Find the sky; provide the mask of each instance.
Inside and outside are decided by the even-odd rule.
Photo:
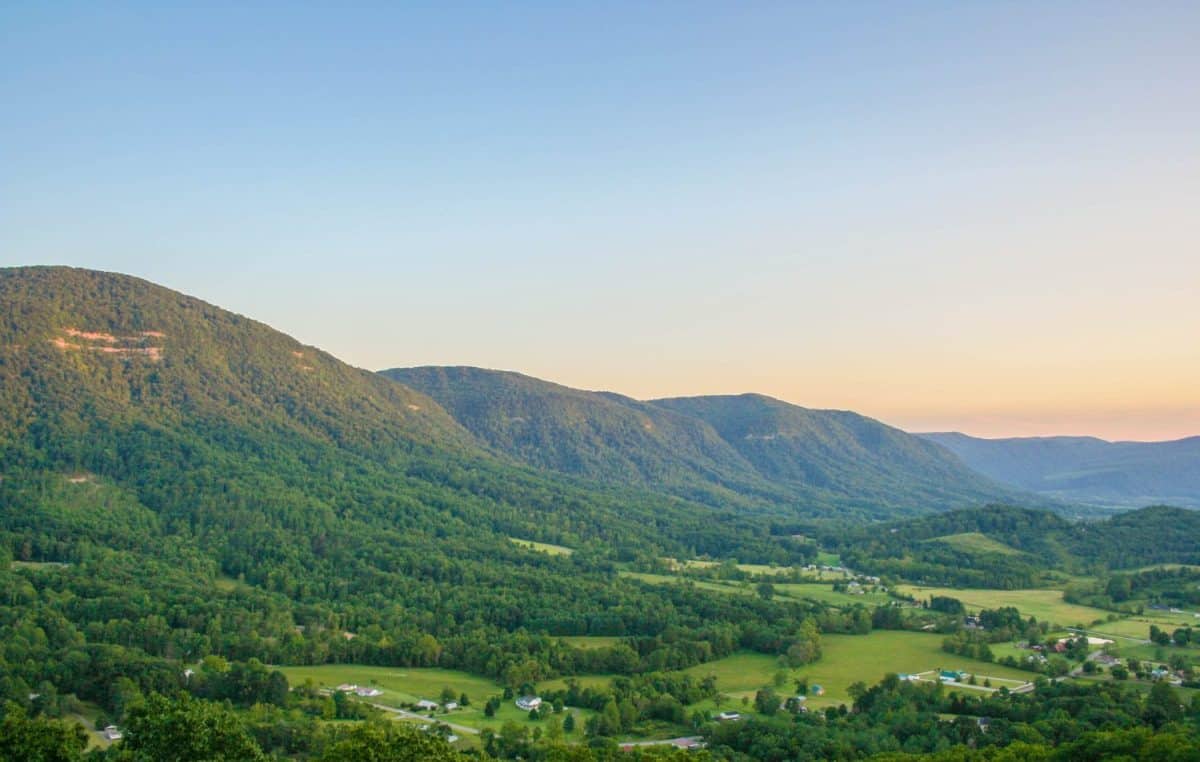
[[[258,319],[363,368],[453,363],[510,369],[581,388],[615,390],[638,398],[757,391],[809,407],[853,409],[910,430],[959,430],[982,436],[1074,434],[1152,441],[1200,432],[1200,2],[713,2],[621,3],[0,3],[0,265],[66,264],[135,274]]]

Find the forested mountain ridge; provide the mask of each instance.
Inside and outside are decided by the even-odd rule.
[[[767,508],[783,514],[885,518],[961,507],[1014,496],[1011,492],[968,470],[947,451],[866,417],[843,411],[807,410],[759,395],[670,399],[643,402],[612,393],[577,390],[515,373],[464,367],[395,368],[381,373],[433,397],[461,424],[496,449],[533,465],[607,482],[642,484],[696,500]]]
[[[748,462],[703,421],[618,395],[577,390],[517,373],[469,367],[416,367],[388,369],[380,374],[428,394],[444,406],[459,423],[495,449],[535,466],[603,481],[643,484],[706,502],[752,505],[764,500],[784,505],[795,497],[763,479]]]
[[[659,399],[650,403],[706,421],[762,475],[778,484],[824,491],[844,503],[892,507],[899,513],[928,512],[932,509],[958,508],[1017,497],[1012,492],[967,468],[948,451],[868,417],[848,411],[807,409],[758,394]]]
[[[1115,508],[1130,508],[1159,503],[1200,509],[1200,436],[1161,442],[1111,442],[1091,437],[1042,437],[985,439],[954,432],[938,432],[917,435],[950,449],[969,466],[999,482],[1066,501]]]

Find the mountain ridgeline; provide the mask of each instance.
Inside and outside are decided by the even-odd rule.
[[[1200,509],[1200,436],[1162,442],[1111,442],[1091,437],[1045,437],[984,439],[953,432],[918,435],[952,451],[971,468],[1000,482],[1066,502],[1118,509],[1132,508],[1159,503]]]
[[[515,373],[467,367],[394,368],[381,373],[436,399],[460,424],[496,450],[531,465],[602,482],[645,485],[700,502],[735,505],[796,515],[882,518],[976,505],[1015,497],[1012,492],[971,471],[945,449],[853,412],[806,409],[756,394],[665,399],[641,402],[617,394],[577,390]]]

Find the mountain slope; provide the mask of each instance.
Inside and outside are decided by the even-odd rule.
[[[293,568],[307,560],[334,575],[335,559],[312,560],[309,549],[296,550],[297,532],[347,536],[359,521],[406,532],[388,539],[405,548],[429,543],[429,532],[463,537],[459,547],[484,547],[509,533],[577,545],[593,537],[653,552],[716,552],[736,535],[762,550],[779,545],[730,518],[718,529],[711,509],[649,493],[579,484],[495,457],[433,400],[401,384],[349,366],[260,323],[133,277],[67,268],[0,269],[0,462],[6,487],[16,491],[33,484],[19,499],[37,501],[46,480],[75,478],[112,487],[165,520],[163,532],[203,532],[199,545],[222,560],[222,574],[268,575],[254,556],[278,551]]]
[[[920,434],[920,436],[950,449],[972,468],[1000,482],[1068,501],[1111,507],[1136,507],[1157,502],[1200,509],[1200,436],[1165,442],[1112,442],[1090,437],[1054,437],[982,439],[954,432]]]
[[[420,367],[390,369],[380,373],[433,397],[450,412],[461,425],[498,450],[532,465],[603,481],[641,484],[711,503],[747,503],[759,498],[788,499],[787,493],[770,485],[727,443],[703,421],[617,395],[577,390],[520,374],[467,367]]]
[[[971,471],[946,450],[854,412],[806,409],[757,394],[656,399],[651,404],[704,420],[766,478],[797,490],[821,491],[835,500],[908,512],[961,506],[1010,496],[1004,488]]]
[[[886,517],[969,505],[1010,495],[1004,489],[969,471],[945,450],[862,416],[834,411],[810,411],[756,395],[709,397],[641,402],[612,393],[581,391],[514,373],[471,368],[426,367],[388,370],[382,373],[436,399],[466,428],[498,450],[531,464],[606,482],[634,483],[711,503],[766,507],[789,514]]]

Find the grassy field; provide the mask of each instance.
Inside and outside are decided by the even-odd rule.
[[[941,651],[942,636],[932,634],[894,631],[876,631],[864,636],[828,635],[823,637],[823,657],[819,662],[796,669],[786,671],[789,679],[779,691],[783,696],[794,690],[795,678],[806,677],[811,685],[819,683],[825,690],[825,696],[810,696],[810,704],[817,707],[851,702],[847,690],[857,680],[871,686],[889,673],[917,673],[941,668],[967,671],[982,676],[1025,682],[1036,678],[1033,673],[952,655]],[[780,668],[777,658],[761,654],[743,653],[685,670],[698,677],[716,675],[718,689],[731,698],[722,708],[738,708],[743,696],[752,698],[757,689],[770,684]],[[699,708],[715,709],[713,702],[707,702]],[[1011,688],[1016,687],[1015,682],[1006,684]]]
[[[1020,551],[978,532],[969,532],[933,538],[925,542],[941,543],[966,552],[986,552],[1007,555],[1021,555]]]
[[[535,551],[547,553],[551,555],[569,555],[573,553],[574,549],[564,546],[540,542],[514,537],[507,538],[516,545]]]
[[[607,647],[614,645],[621,642],[622,638],[614,636],[560,636],[558,639],[574,647],[582,649],[591,649]]]
[[[975,611],[986,608],[991,609],[1007,606],[1016,607],[1023,616],[1035,616],[1038,620],[1066,626],[1080,626],[1089,627],[1097,620],[1103,621],[1110,612],[1085,606],[1067,603],[1062,598],[1062,591],[1053,589],[1002,590],[976,589],[962,589],[902,585],[897,588],[899,592],[910,594],[919,600],[925,600],[933,596],[946,596],[958,599],[970,610]]]
[[[17,561],[11,561],[11,569],[15,570],[24,569],[36,570],[40,571],[45,570],[57,570],[67,568],[68,564],[57,562],[47,562]]]
[[[488,728],[498,731],[506,720],[529,722],[527,713],[518,709],[512,701],[505,701],[492,719],[484,716],[483,707],[488,697],[502,694],[502,687],[491,680],[459,671],[436,668],[397,668],[355,665],[321,665],[317,666],[280,667],[292,685],[298,685],[310,678],[320,687],[331,688],[343,683],[349,683],[377,688],[384,692],[381,696],[369,700],[375,703],[397,707],[423,699],[439,701],[443,688],[450,687],[456,695],[466,693],[472,705],[447,713],[436,712],[433,719],[479,729]],[[589,710],[574,710],[580,725],[593,713]]]
[[[858,595],[835,591],[831,584],[821,583],[775,583],[776,594],[797,598],[814,600],[836,606],[847,606],[855,604],[876,605],[886,604],[891,600],[886,593],[869,592]]]
[[[1175,614],[1165,611],[1148,611],[1141,615],[1134,615],[1115,622],[1105,622],[1093,628],[1097,631],[1142,639],[1149,639],[1149,629],[1152,624],[1166,630],[1171,631],[1182,626],[1200,627],[1200,620],[1192,614]]]
[[[653,584],[692,584],[698,588],[726,594],[755,595],[754,587],[741,583],[732,581],[726,582],[720,582],[700,580],[679,576],[630,571],[624,570],[619,572],[621,576]]]
[[[787,583],[773,582],[776,594],[780,596],[815,600],[837,606],[846,606],[856,604],[876,605],[886,603],[891,599],[884,593],[866,593],[858,595],[834,591],[831,583],[816,582],[800,583]],[[620,575],[652,584],[694,584],[697,588],[725,594],[757,595],[756,584],[747,582],[698,580],[681,576],[628,571],[621,571]],[[845,577],[841,572],[835,573],[819,573],[822,577],[839,580]]]

